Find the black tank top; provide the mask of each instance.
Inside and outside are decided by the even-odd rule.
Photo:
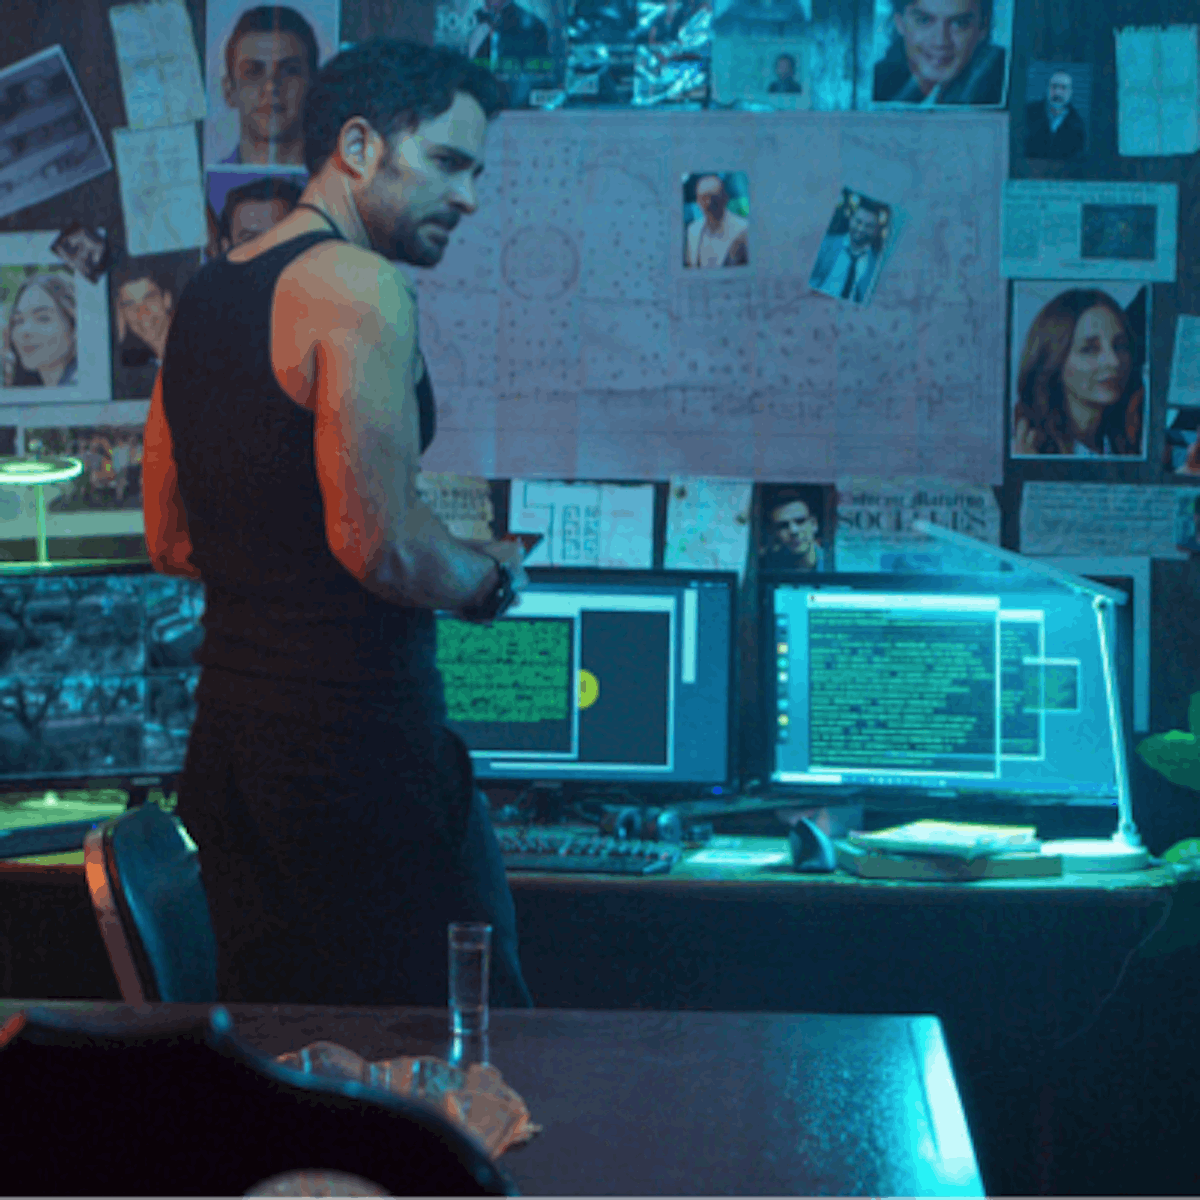
[[[445,720],[444,692],[436,663],[436,620],[432,610],[390,605],[366,590],[336,559],[328,546],[314,454],[314,414],[300,407],[279,386],[270,363],[271,316],[274,291],[282,271],[303,252],[334,235],[320,232],[294,238],[241,264],[218,258],[206,264],[185,287],[171,324],[162,371],[163,404],[173,443],[181,497],[187,516],[195,563],[205,583],[204,642],[196,657],[206,673],[263,698],[262,706],[280,708],[267,697],[313,696],[313,685],[331,685],[331,694],[380,706],[405,723],[440,724]],[[435,435],[435,409],[427,371],[418,387],[422,453]]]

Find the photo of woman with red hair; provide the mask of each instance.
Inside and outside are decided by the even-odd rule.
[[[1108,284],[1103,287],[1077,286],[1046,296],[1062,284],[1025,282],[1014,285],[1014,335],[1012,457],[1146,457],[1146,371],[1147,289],[1144,285]]]

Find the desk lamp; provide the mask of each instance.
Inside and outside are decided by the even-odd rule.
[[[37,554],[36,566],[50,566],[47,545],[46,512],[44,489],[45,484],[65,482],[78,476],[84,470],[81,460],[69,457],[29,457],[0,459],[0,486],[36,487],[36,532]],[[23,568],[32,564],[22,563]]]
[[[1063,856],[1064,871],[1071,873],[1113,873],[1137,870],[1148,866],[1149,853],[1143,845],[1133,820],[1124,734],[1117,696],[1115,660],[1109,629],[1112,606],[1127,603],[1127,597],[1121,592],[1079,577],[1055,567],[921,520],[914,520],[913,529],[934,539],[973,552],[982,552],[1021,571],[1049,578],[1077,594],[1090,598],[1096,621],[1104,679],[1117,792],[1118,828],[1110,839],[1069,838],[1042,843],[1044,853]]]

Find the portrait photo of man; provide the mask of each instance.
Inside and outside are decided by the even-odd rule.
[[[251,175],[245,172],[227,171],[209,171],[207,191],[210,230],[207,257],[215,257],[247,242],[270,229],[293,210],[302,193],[306,176],[277,174]]]
[[[76,272],[92,283],[97,283],[109,266],[109,249],[104,233],[88,228],[77,222],[73,222],[64,228],[51,247],[52,251]]]
[[[1064,161],[1075,158],[1085,151],[1087,144],[1087,128],[1084,117],[1076,103],[1077,91],[1090,92],[1090,67],[1052,68],[1047,77],[1044,64],[1031,64],[1028,75],[1027,95],[1037,97],[1025,105],[1025,149],[1026,158],[1034,159]],[[1077,80],[1082,87],[1077,90]]]
[[[209,119],[205,122],[206,162],[209,166],[304,167],[304,150],[302,121],[305,98],[321,62],[337,49],[336,8],[326,14],[314,0],[283,5],[261,5],[245,9],[226,0],[210,0],[208,7],[208,67]]]
[[[876,0],[876,45],[878,54],[873,73],[871,96],[874,104],[915,106],[966,105],[1000,107],[1005,101],[1012,22],[1012,0]]]
[[[774,68],[774,77],[768,85],[767,90],[769,94],[799,94],[803,93],[803,87],[796,77],[797,64],[795,56],[788,53],[777,55]]]
[[[811,572],[827,570],[828,556],[825,541],[828,523],[829,493],[822,486],[798,484],[764,484],[759,487],[760,534],[758,541],[759,565],[763,571],[790,571]]]
[[[194,252],[125,259],[114,268],[110,277],[113,330],[114,396],[119,399],[140,399],[149,397],[164,354],[171,321],[181,290],[199,265]]]
[[[745,266],[749,264],[749,203],[747,178],[745,172],[733,172],[725,174],[690,175],[684,181],[685,237],[684,268],[715,268]]]
[[[856,304],[865,304],[873,294],[884,256],[885,246],[892,235],[892,210],[889,206],[844,188],[842,199],[837,206],[822,242],[808,283],[813,290]]]

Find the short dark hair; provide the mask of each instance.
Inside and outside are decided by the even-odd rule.
[[[299,202],[303,190],[294,182],[288,178],[263,177],[231,189],[227,194],[219,220],[221,236],[227,239],[232,239],[232,219],[237,207],[244,203],[282,201],[289,206],[289,212]]]
[[[310,79],[318,73],[319,52],[315,34],[309,22],[292,8],[276,5],[265,5],[249,9],[239,18],[226,44],[225,57],[227,76],[233,78],[237,43],[243,35],[251,33],[289,33],[299,38],[306,50]]]
[[[994,0],[978,0],[981,22],[990,29],[992,24]],[[892,0],[895,16],[901,16],[916,0]]]
[[[812,517],[816,519],[819,527],[824,525],[824,493],[820,485],[787,485],[773,488],[768,485],[764,490],[762,511],[767,527],[766,532],[770,532],[769,526],[773,523],[773,513],[780,508],[791,503],[800,502],[804,503]]]
[[[178,273],[177,256],[171,255],[161,255],[136,258],[125,258],[110,273],[111,293],[115,301],[122,287],[129,283],[139,280],[150,280],[162,293],[175,292]]]
[[[354,116],[363,117],[387,141],[400,131],[411,132],[423,121],[440,116],[451,108],[457,91],[475,98],[489,121],[503,109],[504,88],[491,72],[449,47],[424,45],[387,38],[374,38],[342,52],[325,64],[307,91],[304,114],[305,164],[311,176],[317,174],[332,154],[344,124]]]

